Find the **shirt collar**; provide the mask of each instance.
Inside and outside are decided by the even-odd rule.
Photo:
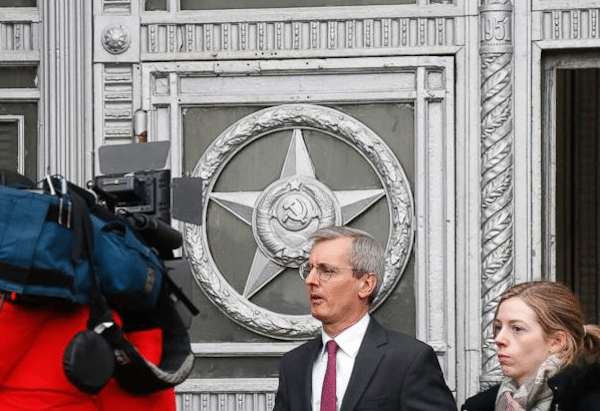
[[[341,350],[351,357],[355,357],[358,352],[370,321],[370,315],[367,313],[357,322],[334,338],[340,349]],[[321,354],[324,352],[326,344],[332,338],[322,330],[322,336],[323,346]]]

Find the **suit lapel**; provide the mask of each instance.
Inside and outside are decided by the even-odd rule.
[[[353,410],[364,393],[368,385],[380,362],[385,357],[385,351],[383,348],[387,343],[387,334],[384,328],[379,325],[372,316],[369,325],[356,358],[347,389],[343,399],[341,411],[348,411]]]
[[[300,395],[302,403],[301,405],[301,409],[306,410],[312,410],[312,373],[314,362],[322,347],[322,338],[318,337],[308,342],[305,347],[307,351],[306,356],[307,360],[302,369],[302,378],[305,382],[302,388]]]

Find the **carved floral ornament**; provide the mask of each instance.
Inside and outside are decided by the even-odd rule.
[[[102,45],[109,53],[114,54],[120,54],[124,52],[129,48],[131,41],[131,37],[129,31],[122,26],[114,26],[105,29],[102,34]]]
[[[249,271],[246,287],[241,295],[225,279],[214,262],[210,253],[205,225],[186,224],[184,228],[185,248],[197,283],[210,300],[225,314],[236,322],[257,333],[275,338],[292,340],[309,338],[319,331],[320,323],[309,315],[290,315],[273,312],[250,302],[249,298],[288,267],[297,267],[308,257],[310,246],[305,239],[318,228],[334,225],[344,225],[359,215],[381,198],[386,197],[390,216],[390,232],[386,248],[386,269],[380,289],[372,305],[373,310],[388,297],[399,280],[406,266],[413,244],[413,200],[408,181],[402,168],[394,154],[381,138],[357,120],[339,111],[321,106],[305,104],[290,104],[264,109],[239,120],[222,133],[206,151],[196,166],[192,176],[203,179],[203,217],[205,221],[209,201],[215,201],[251,226],[257,246],[253,264]],[[280,178],[260,192],[229,193],[212,191],[225,165],[246,145],[262,137],[281,130],[290,130],[292,138]],[[384,188],[344,191],[334,191],[316,179],[310,156],[303,139],[302,130],[308,128],[316,130],[340,140],[361,154],[373,168]]]

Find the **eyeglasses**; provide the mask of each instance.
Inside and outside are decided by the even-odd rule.
[[[324,264],[314,265],[307,261],[299,266],[299,273],[302,279],[306,280],[313,268],[316,269],[318,277],[323,281],[327,281],[335,274],[340,270],[344,269],[355,270],[351,267],[339,267],[329,266]]]

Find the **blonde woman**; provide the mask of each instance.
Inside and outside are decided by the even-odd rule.
[[[515,285],[502,294],[494,319],[494,333],[498,356],[504,377],[501,383],[468,399],[462,407],[462,411],[583,411],[600,410],[600,327],[593,325],[584,325],[584,317],[579,299],[564,285],[548,281],[534,281]]]

